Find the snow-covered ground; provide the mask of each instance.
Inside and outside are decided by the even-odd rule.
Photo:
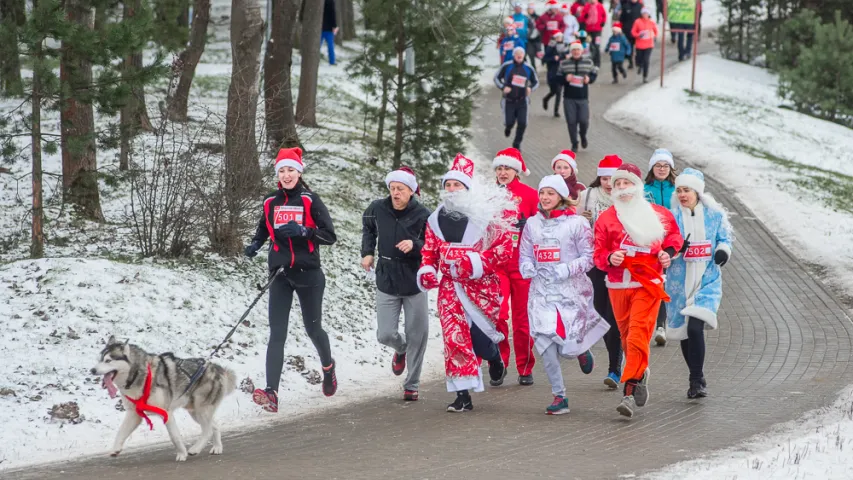
[[[130,191],[126,181],[101,182],[101,198],[106,224],[82,222],[62,211],[56,176],[62,172],[59,154],[45,156],[48,243],[44,260],[28,261],[30,185],[26,158],[9,166],[13,173],[0,175],[0,316],[4,321],[0,352],[0,454],[0,469],[107,452],[123,415],[90,372],[106,338],[113,334],[155,353],[170,351],[181,357],[208,356],[258,293],[256,285],[266,280],[266,258],[262,253],[254,260],[196,256],[182,261],[138,260],[132,233],[125,220]],[[300,137],[306,145],[306,180],[324,199],[331,212],[338,235],[338,244],[321,250],[327,279],[324,320],[338,364],[339,393],[327,400],[316,382],[321,367],[314,348],[305,334],[296,300],[291,316],[285,368],[280,389],[280,411],[277,415],[265,414],[240,390],[227,398],[216,417],[226,430],[283,421],[300,415],[379,395],[401,397],[401,378],[390,373],[391,350],[379,345],[375,338],[374,287],[359,267],[361,213],[369,201],[386,194],[382,181],[387,165],[371,165],[361,139],[362,115],[340,115],[358,109],[358,86],[346,78],[345,64],[354,54],[354,44],[337,49],[340,65],[333,67],[321,62],[317,117],[322,129],[300,129]],[[213,1],[211,37],[199,66],[190,99],[190,118],[201,119],[210,111],[224,116],[231,65],[228,32],[229,1]],[[235,370],[240,380],[250,378],[257,386],[264,387],[264,362],[268,329],[265,296],[238,330],[216,362]],[[433,314],[423,381],[443,375],[440,328]],[[154,432],[140,427],[128,441],[128,449],[169,441],[165,430],[155,417]],[[52,420],[49,409],[65,402],[76,402],[80,416],[74,422]],[[117,174],[117,151],[100,150],[99,167],[105,173]],[[155,88],[147,96],[149,113],[156,124],[162,91]],[[178,416],[186,441],[200,431],[184,412]],[[43,129],[58,132],[58,114],[44,113]],[[14,101],[3,101],[0,112],[18,105]],[[298,75],[300,59],[295,51],[293,72]],[[258,119],[264,118],[261,98]],[[151,141],[143,135],[138,142]]]
[[[822,276],[848,304],[853,286],[853,131],[845,127],[800,114],[780,106],[783,102],[776,94],[776,76],[760,68],[724,60],[712,53],[697,58],[697,94],[689,93],[691,64],[680,65],[667,74],[665,88],[650,84],[629,93],[604,115],[608,120],[650,138],[653,145],[669,148],[675,155],[727,185],[790,249],[822,272]],[[853,391],[846,391],[834,406],[779,429],[780,434],[764,437],[745,447],[708,459],[675,466],[654,478],[803,478],[853,478],[853,463],[845,449],[853,437]],[[647,169],[647,158],[632,158],[627,160]]]

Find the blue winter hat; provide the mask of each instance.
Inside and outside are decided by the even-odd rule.
[[[681,174],[676,177],[675,182],[675,187],[687,187],[697,192],[700,197],[704,194],[705,184],[704,175],[701,171],[691,168],[686,168]]]
[[[669,164],[671,169],[675,168],[673,155],[666,149],[661,148],[655,150],[649,161],[649,170],[651,171],[656,163],[663,161]]]

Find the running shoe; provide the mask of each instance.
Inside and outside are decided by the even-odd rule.
[[[634,396],[628,395],[624,396],[622,400],[616,409],[620,414],[629,418],[633,417],[634,411],[636,409],[636,405]]]
[[[418,391],[414,390],[408,390],[408,389],[404,391],[404,400],[407,401],[418,401],[419,397],[419,395]]]
[[[664,327],[658,327],[656,330],[654,339],[655,343],[659,346],[665,346],[667,342],[666,331]]]
[[[518,379],[519,386],[520,385],[525,386],[529,386],[534,384],[533,374],[528,374],[530,375],[520,375]]]
[[[589,350],[578,356],[578,360],[581,370],[585,374],[589,374],[593,371],[594,365],[594,357],[591,351]]]
[[[457,394],[456,400],[452,403],[448,405],[447,412],[452,413],[461,413],[473,410],[473,405],[471,399],[470,394],[466,393],[461,395]]]
[[[395,353],[392,360],[392,370],[394,375],[399,376],[405,371],[406,365],[406,353]]]
[[[490,385],[495,387],[502,385],[505,378],[507,374],[507,370],[503,364],[502,360],[495,362],[489,362],[489,367]]]
[[[323,367],[323,376],[322,389],[325,396],[329,397],[333,396],[336,392],[337,388],[337,383],[335,369],[336,365],[333,359],[331,366],[330,364],[328,367]]]
[[[260,406],[266,411],[272,413],[277,413],[278,409],[278,400],[276,391],[268,387],[264,390],[260,389],[255,389],[253,393],[253,401]]]
[[[613,372],[609,372],[607,376],[604,380],[604,384],[611,389],[617,389],[619,385],[620,381],[620,376]]]
[[[551,415],[557,415],[566,414],[570,412],[567,399],[563,396],[555,396],[553,402],[546,409],[546,414]]]
[[[650,370],[647,368],[645,371],[643,378],[639,381],[634,389],[633,394],[635,398],[637,406],[641,407],[645,406],[647,402],[649,397],[648,382],[650,375]]]

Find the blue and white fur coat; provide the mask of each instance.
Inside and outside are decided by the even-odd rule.
[[[721,302],[722,292],[721,268],[714,263],[714,254],[719,250],[724,250],[730,258],[733,238],[731,225],[724,209],[708,194],[701,195],[698,203],[692,213],[689,208],[682,207],[675,194],[672,194],[672,211],[683,237],[688,238],[691,243],[706,240],[711,240],[711,257],[708,261],[694,262],[686,262],[682,253],[675,257],[666,273],[666,292],[672,298],[667,308],[667,338],[671,340],[687,340],[687,316],[696,318],[706,323],[705,329],[716,329],[718,325],[717,313]]]

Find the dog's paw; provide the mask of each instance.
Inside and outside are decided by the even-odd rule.
[[[200,445],[192,445],[188,451],[188,455],[193,456],[198,455],[201,451],[203,449],[204,445],[198,446]]]
[[[178,462],[182,462],[186,461],[188,456],[187,453],[188,452],[178,452],[176,456],[176,461]]]
[[[117,450],[110,453],[110,457],[117,457],[121,452],[121,450]]]
[[[223,453],[223,449],[222,445],[214,445],[211,449],[209,453],[212,455],[220,455]]]

